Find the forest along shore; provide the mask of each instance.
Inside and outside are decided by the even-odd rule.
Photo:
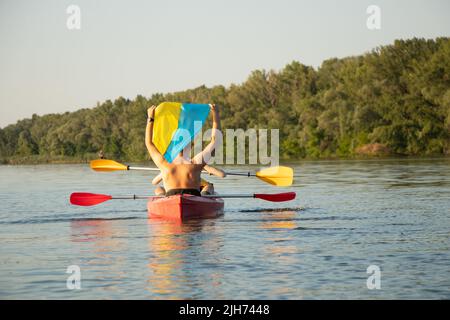
[[[106,157],[131,161],[144,161],[148,159],[143,142],[147,107],[165,101],[176,101],[220,104],[224,128],[243,129],[253,128],[280,129],[280,156],[284,159],[318,159],[400,155],[409,156],[450,155],[450,38],[439,38],[428,40],[415,38],[410,40],[397,40],[391,45],[379,47],[364,55],[324,61],[318,70],[294,61],[279,71],[255,70],[241,85],[202,87],[170,94],[153,94],[149,99],[139,95],[133,100],[120,97],[114,101],[108,100],[91,109],[82,109],[75,112],[40,116],[36,115],[0,129],[0,164],[86,162],[95,157],[102,150]]]

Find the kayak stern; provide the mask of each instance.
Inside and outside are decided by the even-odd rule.
[[[183,220],[195,218],[213,218],[224,214],[224,201],[220,198],[205,198],[192,195],[174,195],[169,197],[159,198],[149,198],[147,205],[148,213],[149,218],[160,218],[172,220]]]

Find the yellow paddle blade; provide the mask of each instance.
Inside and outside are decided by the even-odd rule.
[[[93,160],[90,162],[90,166],[93,170],[98,171],[111,171],[124,170],[128,170],[127,166],[112,160],[99,159],[97,160]]]
[[[293,179],[293,169],[289,167],[279,166],[275,167],[272,167],[264,169],[260,171],[256,172],[256,177],[264,181],[273,185],[280,186],[288,186],[292,185]]]

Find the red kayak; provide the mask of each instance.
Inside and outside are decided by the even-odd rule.
[[[149,198],[147,205],[148,213],[149,217],[154,217],[175,220],[183,220],[193,218],[213,218],[222,215],[224,210],[224,201],[220,198],[211,198],[201,197],[187,194],[185,195],[177,195],[161,198]]]

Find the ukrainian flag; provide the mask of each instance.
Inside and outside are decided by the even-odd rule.
[[[153,142],[157,148],[167,161],[171,163],[180,152],[193,140],[195,136],[201,129],[209,114],[210,108],[208,104],[198,104],[167,102],[163,102],[156,107],[155,114],[155,121],[153,129]]]

